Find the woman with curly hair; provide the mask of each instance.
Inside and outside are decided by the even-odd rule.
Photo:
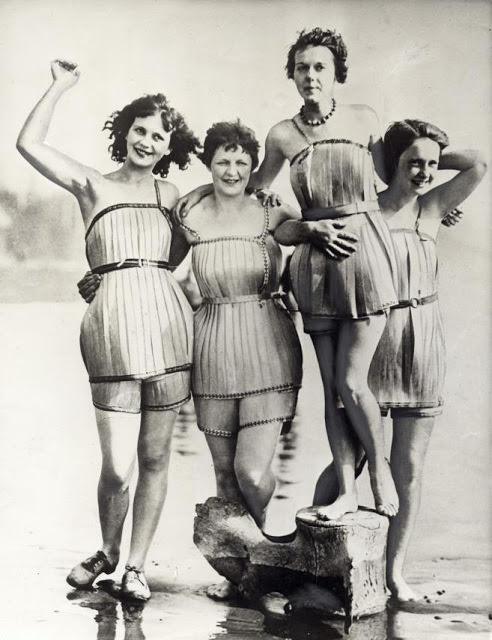
[[[162,94],[142,96],[113,114],[105,124],[112,140],[111,157],[122,166],[105,175],[70,158],[48,145],[45,141],[55,108],[61,96],[79,80],[77,65],[58,60],[51,64],[52,84],[30,114],[19,135],[17,149],[44,176],[73,194],[78,202],[86,230],[86,253],[92,271],[101,277],[101,285],[86,312],[81,325],[81,347],[90,382],[102,454],[102,466],[98,489],[98,500],[102,542],[100,550],[73,568],[66,580],[75,588],[89,588],[100,573],[112,573],[118,565],[122,532],[129,505],[129,484],[137,457],[139,472],[133,507],[133,524],[130,549],[122,582],[122,595],[138,600],[146,600],[151,596],[143,570],[147,553],[159,520],[166,493],[172,430],[181,405],[189,399],[192,340],[192,312],[184,295],[170,272],[170,248],[173,228],[168,214],[179,196],[175,185],[154,176],[166,177],[172,161],[183,170],[200,145],[180,114],[173,109]]]

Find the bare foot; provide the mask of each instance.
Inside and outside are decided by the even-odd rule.
[[[321,507],[317,509],[317,517],[322,520],[337,520],[347,513],[355,513],[358,509],[358,501],[356,493],[352,494],[344,494],[339,496],[332,504]]]
[[[237,597],[239,592],[237,588],[234,584],[229,581],[225,579],[224,581],[218,584],[211,585],[207,588],[206,592],[208,597],[215,600],[221,601],[231,599]]]
[[[399,499],[388,462],[385,458],[383,464],[379,465],[377,469],[374,469],[369,466],[370,483],[374,497],[377,512],[388,517],[393,517],[398,513],[399,505]]]
[[[391,593],[392,597],[396,599],[400,602],[405,602],[418,601],[422,599],[413,591],[403,578],[404,577],[398,576],[400,577],[387,577],[387,583]]]

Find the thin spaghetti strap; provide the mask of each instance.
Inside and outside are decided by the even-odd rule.
[[[156,194],[157,204],[160,209],[161,207],[161,201],[160,190],[159,188],[157,179],[154,178],[154,186]]]
[[[420,221],[422,210],[422,208],[420,202],[419,203],[419,207],[418,212],[415,223],[415,231],[418,232],[419,230]]]
[[[309,139],[305,132],[301,129],[293,117],[291,120],[291,121],[295,129],[297,130],[307,143],[309,145],[313,144],[312,143]]]

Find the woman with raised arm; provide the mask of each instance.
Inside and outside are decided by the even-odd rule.
[[[477,151],[443,151],[448,145],[448,136],[435,126],[423,121],[410,119],[393,123],[387,130],[384,141],[385,158],[390,182],[388,188],[379,194],[380,207],[393,239],[398,265],[398,303],[392,310],[369,371],[369,383],[384,414],[391,410],[393,433],[391,465],[400,501],[399,514],[390,521],[387,551],[387,582],[393,596],[402,601],[414,600],[416,596],[403,577],[404,562],[419,507],[424,460],[436,416],[442,412],[445,365],[444,337],[438,301],[436,240],[442,220],[449,225],[448,213],[470,195],[480,182],[486,170],[485,161]],[[334,468],[326,468],[318,482],[315,497],[315,504],[324,504],[337,494]],[[438,170],[458,171],[452,179],[437,186],[432,186]],[[456,220],[456,214],[452,213],[452,225]]]
[[[151,596],[144,572],[145,559],[159,519],[165,498],[172,431],[180,406],[189,399],[192,340],[192,313],[185,296],[171,274],[169,262],[172,228],[168,212],[178,198],[176,186],[155,176],[165,177],[172,161],[184,170],[192,153],[197,153],[198,142],[179,113],[174,110],[162,94],[142,96],[111,115],[104,128],[109,130],[111,157],[122,166],[106,176],[66,156],[45,142],[56,104],[63,94],[79,80],[77,65],[58,60],[51,64],[52,84],[30,114],[18,138],[17,149],[44,176],[70,192],[77,198],[86,230],[86,251],[91,270],[101,277],[101,286],[86,312],[81,327],[81,347],[91,386],[102,455],[102,466],[98,489],[98,499],[102,541],[101,549],[73,568],[66,580],[75,588],[89,588],[100,573],[112,573],[118,565],[122,532],[129,505],[129,484],[137,457],[139,472],[133,507],[133,524],[130,549],[122,581],[122,596],[146,601]]]

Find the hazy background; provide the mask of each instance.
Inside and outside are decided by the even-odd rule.
[[[490,146],[490,2],[475,0],[343,0],[339,2],[326,0],[221,0],[87,0],[82,4],[51,0],[2,0],[0,7],[0,80],[2,88],[2,150],[0,161],[0,221],[7,253],[18,261],[31,259],[74,261],[84,267],[82,227],[73,198],[32,170],[14,149],[15,139],[25,118],[50,81],[49,62],[58,56],[78,62],[82,74],[78,85],[63,97],[56,112],[48,142],[83,162],[105,171],[114,167],[107,153],[108,139],[101,129],[108,114],[143,93],[164,92],[201,139],[213,121],[241,117],[263,141],[270,126],[280,119],[293,116],[301,104],[293,83],[286,79],[284,68],[288,48],[301,28],[319,25],[334,27],[342,33],[349,49],[347,84],[337,86],[337,100],[366,103],[377,109],[383,128],[394,119],[417,116],[435,122],[449,133],[453,146]],[[488,223],[487,188],[482,187],[466,206],[474,212],[459,230],[461,241],[484,247],[489,237],[482,232]],[[207,179],[207,172],[198,160],[186,171],[172,170],[169,177],[184,192]],[[287,198],[291,197],[286,170],[276,186]]]
[[[322,25],[341,31],[349,50],[347,84],[337,86],[338,101],[368,103],[378,111],[383,130],[392,120],[415,116],[435,123],[448,132],[453,146],[490,150],[491,58],[491,3],[477,0],[340,0],[228,0],[86,0],[84,4],[56,0],[0,0],[1,149],[0,162],[0,303],[0,454],[0,514],[5,556],[2,562],[5,611],[11,615],[2,629],[12,639],[65,637],[95,638],[93,617],[71,619],[81,611],[56,615],[66,596],[64,579],[67,569],[98,545],[96,490],[99,453],[87,379],[78,348],[78,325],[85,309],[76,292],[75,282],[86,269],[82,222],[73,198],[35,172],[15,150],[15,139],[29,111],[50,83],[49,62],[58,56],[78,62],[82,79],[59,103],[49,138],[51,145],[104,172],[114,167],[107,153],[108,139],[101,129],[108,115],[142,93],[164,92],[201,139],[212,122],[239,117],[263,140],[272,124],[297,112],[301,102],[284,69],[287,52],[299,29]],[[437,421],[427,460],[422,508],[407,563],[410,581],[433,585],[443,579],[458,608],[487,600],[487,564],[490,557],[490,173],[464,205],[465,217],[457,228],[442,231],[440,239],[440,302],[445,322],[448,351],[445,413]],[[213,472],[203,439],[190,420],[176,429],[169,497],[151,555],[150,579],[153,587],[167,581],[146,610],[147,620],[155,615],[155,634],[146,628],[147,640],[162,637],[162,614],[175,615],[176,628],[187,629],[190,608],[205,608],[215,626],[218,610],[194,592],[193,599],[172,600],[169,589],[178,573],[183,586],[214,580],[191,541],[194,504],[213,492]],[[296,445],[284,473],[286,481],[271,508],[280,529],[290,529],[295,510],[309,502],[314,480],[329,458],[323,424],[322,390],[312,348],[304,336],[305,378],[300,398]],[[184,192],[208,179],[207,172],[196,160],[185,173],[173,168],[169,177]],[[416,632],[416,616],[407,618],[408,636],[399,630],[395,637],[440,638],[433,615],[427,614],[425,631]],[[295,205],[285,169],[275,188]],[[191,439],[193,455],[183,456],[183,438]],[[197,639],[196,629],[168,637]],[[370,496],[365,484],[363,502]],[[278,456],[277,468],[286,460]]]

